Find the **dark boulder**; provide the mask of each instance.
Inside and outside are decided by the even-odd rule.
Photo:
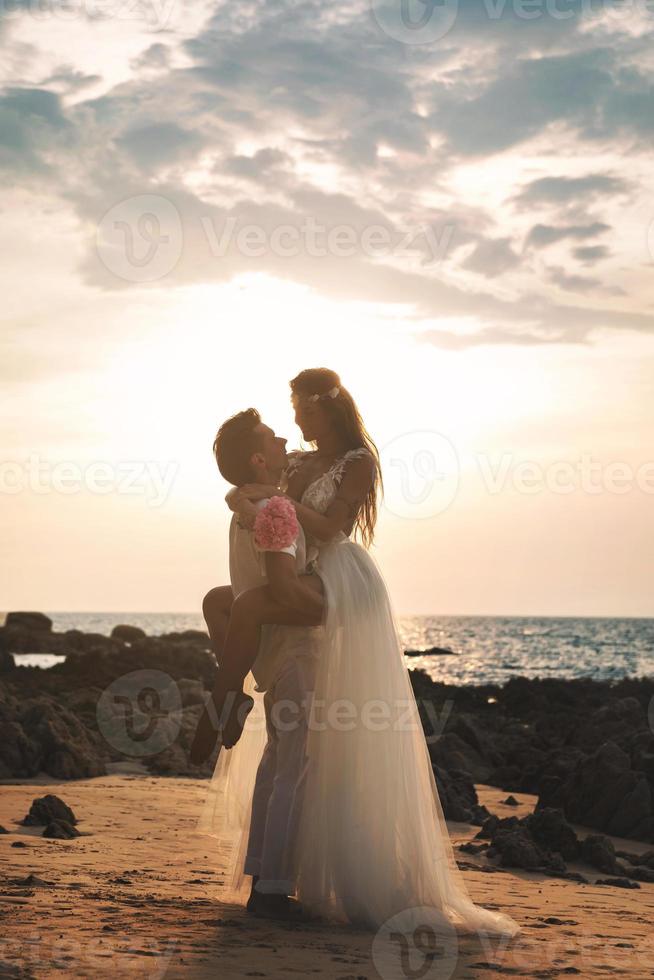
[[[70,839],[81,836],[79,831],[69,822],[65,820],[52,820],[45,828],[42,835],[44,838],[59,839]]]
[[[445,818],[454,821],[472,823],[474,810],[478,805],[478,798],[474,784],[469,773],[465,771],[454,769],[444,769],[438,766],[433,766],[434,775]]]
[[[632,769],[629,755],[612,742],[606,742],[591,756],[583,757],[567,779],[544,781],[538,803],[539,808],[547,806],[561,808],[570,821],[603,831],[609,835],[652,841],[654,834],[654,811],[652,790],[645,774]]]
[[[15,669],[15,661],[12,654],[3,649],[0,649],[0,674],[6,673]]]
[[[211,649],[211,641],[207,632],[189,629],[184,631],[164,634],[157,639],[172,642],[179,642],[188,643],[200,646],[204,649]]]
[[[116,625],[111,632],[111,638],[120,642],[132,643],[138,640],[146,638],[146,633],[141,628],[129,625]]]
[[[449,648],[444,648],[435,646],[422,650],[414,650],[410,649],[404,651],[406,656],[445,656],[450,655],[457,656],[456,652]]]
[[[491,770],[491,766],[484,760],[480,752],[457,734],[453,732],[446,732],[427,745],[432,763],[442,769],[456,769],[468,772],[476,782],[485,782]]]
[[[29,812],[22,822],[25,826],[32,826],[47,825],[54,821],[63,821],[75,826],[77,820],[71,808],[55,795],[50,794],[33,800]]]
[[[582,842],[581,851],[583,860],[597,870],[610,875],[619,875],[620,868],[612,841],[604,835],[590,835]]]
[[[100,736],[92,732],[63,705],[48,698],[38,698],[28,704],[19,716],[24,733],[29,733],[30,740],[39,746],[39,769],[57,778],[64,779],[86,778],[106,774],[104,761],[107,751]]]
[[[545,850],[559,853],[567,861],[575,860],[579,856],[580,850],[579,842],[573,827],[569,824],[561,810],[549,808],[542,808],[524,818],[524,823],[538,845]]]
[[[5,628],[14,627],[18,627],[30,631],[44,631],[49,632],[52,628],[52,620],[44,614],[37,612],[9,612],[6,616],[4,624]]]

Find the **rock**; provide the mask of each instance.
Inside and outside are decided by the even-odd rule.
[[[481,827],[491,815],[491,814],[485,805],[474,804],[471,809],[471,815],[470,824]]]
[[[432,766],[445,818],[449,820],[471,823],[473,815],[473,807],[479,805],[476,790],[470,774],[462,770],[452,769],[444,769],[438,766]]]
[[[456,652],[448,648],[443,648],[435,646],[422,650],[405,650],[404,652],[406,656],[428,656],[457,655]]]
[[[211,649],[211,642],[208,633],[203,631],[190,629],[180,632],[173,632],[168,634],[164,634],[158,639],[174,642],[185,642],[199,645],[205,649]]]
[[[138,640],[147,638],[145,631],[140,628],[129,625],[116,625],[111,632],[111,638],[123,642],[132,643]]]
[[[53,888],[55,887],[54,883],[43,879],[31,873],[23,879],[13,879],[12,883],[21,887],[40,888]]]
[[[652,790],[644,773],[632,770],[630,756],[613,742],[606,742],[591,756],[583,757],[567,780],[544,783],[537,806],[561,807],[569,821],[603,831],[609,835],[650,841],[654,834],[654,811]]]
[[[466,853],[475,854],[481,853],[483,851],[488,849],[489,845],[485,843],[481,843],[477,844],[471,841],[459,845],[459,850]]]
[[[520,824],[519,818],[515,817],[500,818],[495,815],[491,815],[485,822],[476,836],[476,838],[488,838],[492,839],[495,834],[500,830],[511,830],[517,828]]]
[[[12,654],[3,649],[0,649],[0,674],[6,673],[15,669],[15,661]]]
[[[489,851],[489,856],[500,855],[502,866],[520,868],[528,870],[534,870],[543,866],[545,862],[542,853],[523,826],[515,829],[499,830],[493,837]]]
[[[5,628],[14,627],[19,627],[26,630],[48,632],[52,630],[52,620],[44,614],[37,612],[9,612],[6,617],[4,624]]]
[[[479,752],[457,734],[452,732],[446,732],[427,745],[432,763],[445,770],[454,769],[469,772],[475,782],[485,782],[491,768],[484,760]]]
[[[510,806],[515,807],[519,806],[519,803],[513,795],[509,795],[505,800],[501,801],[502,805]]]
[[[547,851],[559,853],[564,860],[571,861],[578,858],[580,851],[579,841],[573,828],[567,821],[562,811],[558,809],[542,808],[528,815],[524,820],[525,825],[538,845]]]
[[[39,746],[33,740],[28,738],[19,722],[12,717],[13,713],[9,711],[8,706],[0,704],[0,778],[5,779],[16,777],[28,777],[36,774],[39,770],[38,762],[40,754]]]
[[[55,795],[49,794],[43,797],[37,798],[32,802],[29,813],[22,821],[23,825],[30,826],[47,825],[54,821],[64,821],[75,826],[77,820],[71,808]]]
[[[595,884],[599,885],[619,887],[629,889],[635,889],[640,888],[639,884],[626,878],[616,877],[605,879],[598,879]]]
[[[603,835],[591,835],[584,840],[581,846],[581,855],[583,859],[594,868],[602,872],[613,875],[617,875],[619,870],[614,847],[612,841],[607,837]]]
[[[618,871],[624,876],[640,882],[650,883],[654,883],[654,870],[648,867],[642,866],[630,866],[627,868],[618,862]]]
[[[0,835],[4,834],[8,834],[9,832],[4,826],[0,825]]]
[[[32,740],[38,745],[38,760],[37,769],[60,779],[76,779],[106,774],[104,761],[106,750],[99,735],[89,731],[69,710],[51,699],[40,698],[28,703],[20,715],[20,722],[24,732],[29,732]]]
[[[63,839],[70,839],[81,836],[79,831],[69,822],[65,820],[52,820],[45,828],[42,835],[44,838]]]
[[[18,841],[12,842],[10,846],[16,848],[25,848],[29,846],[23,841]]]
[[[520,820],[516,817],[500,818],[493,816],[486,822],[477,836],[490,838],[491,843],[488,853],[489,857],[500,856],[502,865],[540,871],[559,876],[567,875],[564,857],[572,859],[578,855],[578,842],[573,830],[567,823],[560,811],[543,810],[540,814],[531,814]]]

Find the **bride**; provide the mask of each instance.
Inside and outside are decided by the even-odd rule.
[[[298,899],[307,913],[376,929],[398,914],[408,924],[512,936],[519,928],[510,917],[476,906],[469,897],[454,858],[386,584],[367,549],[374,538],[377,493],[381,480],[377,449],[364,426],[354,400],[334,372],[321,368],[305,370],[290,382],[296,422],[313,450],[292,454],[285,476],[285,495],[293,502],[313,558],[313,570],[322,580],[325,599],[325,653],[319,662],[307,745],[308,769],[295,855]],[[216,834],[231,843],[231,883],[240,896],[245,881],[241,870],[248,829],[248,803],[265,735],[252,712],[239,743],[220,755],[198,830]],[[252,501],[280,493],[280,489],[253,484],[241,487],[229,502],[246,519]]]

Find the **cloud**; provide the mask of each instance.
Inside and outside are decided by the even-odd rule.
[[[529,210],[535,205],[565,205],[604,199],[620,194],[626,194],[630,187],[629,181],[609,174],[589,174],[583,177],[551,176],[540,178],[530,182],[510,199],[520,210]]]
[[[61,134],[73,137],[73,131],[63,113],[59,96],[55,93],[40,88],[24,87],[8,87],[0,97],[0,169],[30,174],[46,174],[51,170],[43,152],[49,145],[61,144]]]
[[[377,28],[366,1],[296,4],[278,0],[252,8],[220,2],[191,37],[181,38],[172,30],[129,62],[133,74],[98,97],[65,102],[46,88],[5,90],[0,101],[0,117],[6,122],[0,160],[13,174],[38,173],[44,190],[70,208],[82,235],[79,275],[86,286],[115,294],[134,285],[102,264],[95,243],[104,216],[120,201],[157,194],[178,212],[182,237],[179,261],[156,285],[157,289],[201,282],[221,282],[253,270],[298,282],[332,297],[385,303],[430,322],[439,317],[475,317],[486,342],[559,342],[551,338],[586,338],[595,325],[651,331],[652,320],[637,313],[638,298],[631,294],[623,310],[604,309],[602,297],[620,295],[611,278],[629,259],[613,266],[608,248],[592,241],[610,230],[615,218],[603,206],[621,194],[635,201],[647,188],[639,156],[652,126],[645,111],[653,89],[646,73],[647,39],[604,28],[601,37],[578,3],[575,18],[517,18],[508,4],[462,5],[451,33],[435,45],[401,45]],[[268,243],[282,225],[299,231],[308,221],[352,227],[358,239],[354,255],[314,255],[304,241],[295,255],[285,256]],[[516,167],[515,187],[484,198],[470,196],[458,168],[472,162],[482,176],[484,162],[506,174]],[[210,235],[249,224],[261,229],[268,244],[255,258],[231,241],[222,255],[215,254]],[[72,61],[51,74],[46,84],[79,95],[94,76],[78,70]],[[387,230],[393,242],[408,241],[406,249],[371,255],[360,242],[373,225]],[[537,253],[550,246],[572,244],[570,268],[559,255],[551,269],[539,262]],[[566,173],[577,154],[606,156],[580,176]],[[557,303],[552,285],[580,295],[592,308]],[[601,286],[580,267],[606,260]],[[526,229],[524,215],[534,208],[546,209],[541,221]],[[626,161],[618,176],[613,160]]]
[[[462,264],[463,268],[480,273],[490,278],[499,276],[504,272],[519,265],[521,260],[511,247],[509,238],[480,241],[472,253]]]
[[[595,291],[599,293],[603,292],[614,296],[625,295],[625,291],[619,287],[606,286],[602,281],[596,278],[574,274],[570,274],[560,267],[550,267],[547,271],[547,276],[549,280],[564,290],[573,292],[586,293]]]
[[[115,142],[126,151],[133,162],[142,170],[156,170],[165,165],[180,161],[188,161],[201,150],[205,142],[199,133],[187,130],[171,122],[161,122],[133,127],[115,138]]]
[[[609,257],[610,252],[606,245],[596,245],[594,246],[582,246],[573,249],[573,254],[575,258],[585,265],[592,265]]]
[[[594,222],[587,225],[567,226],[554,227],[542,224],[535,225],[529,232],[526,239],[525,247],[543,248],[566,239],[581,240],[598,236],[610,230],[610,226],[601,222]]]

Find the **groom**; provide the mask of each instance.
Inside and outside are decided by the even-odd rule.
[[[297,904],[288,897],[294,890],[293,851],[307,769],[306,742],[316,667],[322,648],[321,603],[302,577],[306,567],[306,541],[301,527],[293,544],[283,550],[262,552],[255,543],[253,530],[240,526],[235,513],[230,526],[230,574],[233,597],[267,582],[275,596],[289,609],[289,618],[299,625],[271,625],[262,627],[261,643],[252,669],[257,691],[264,691],[267,743],[258,769],[253,796],[250,831],[244,871],[254,879],[247,909],[253,915],[288,919],[297,914]],[[287,462],[285,438],[277,437],[252,408],[227,420],[220,428],[213,447],[221,474],[235,486],[248,482],[277,485]],[[206,597],[202,608],[219,657],[227,621],[224,589],[213,589]],[[258,510],[268,502],[263,500],[254,505]]]

